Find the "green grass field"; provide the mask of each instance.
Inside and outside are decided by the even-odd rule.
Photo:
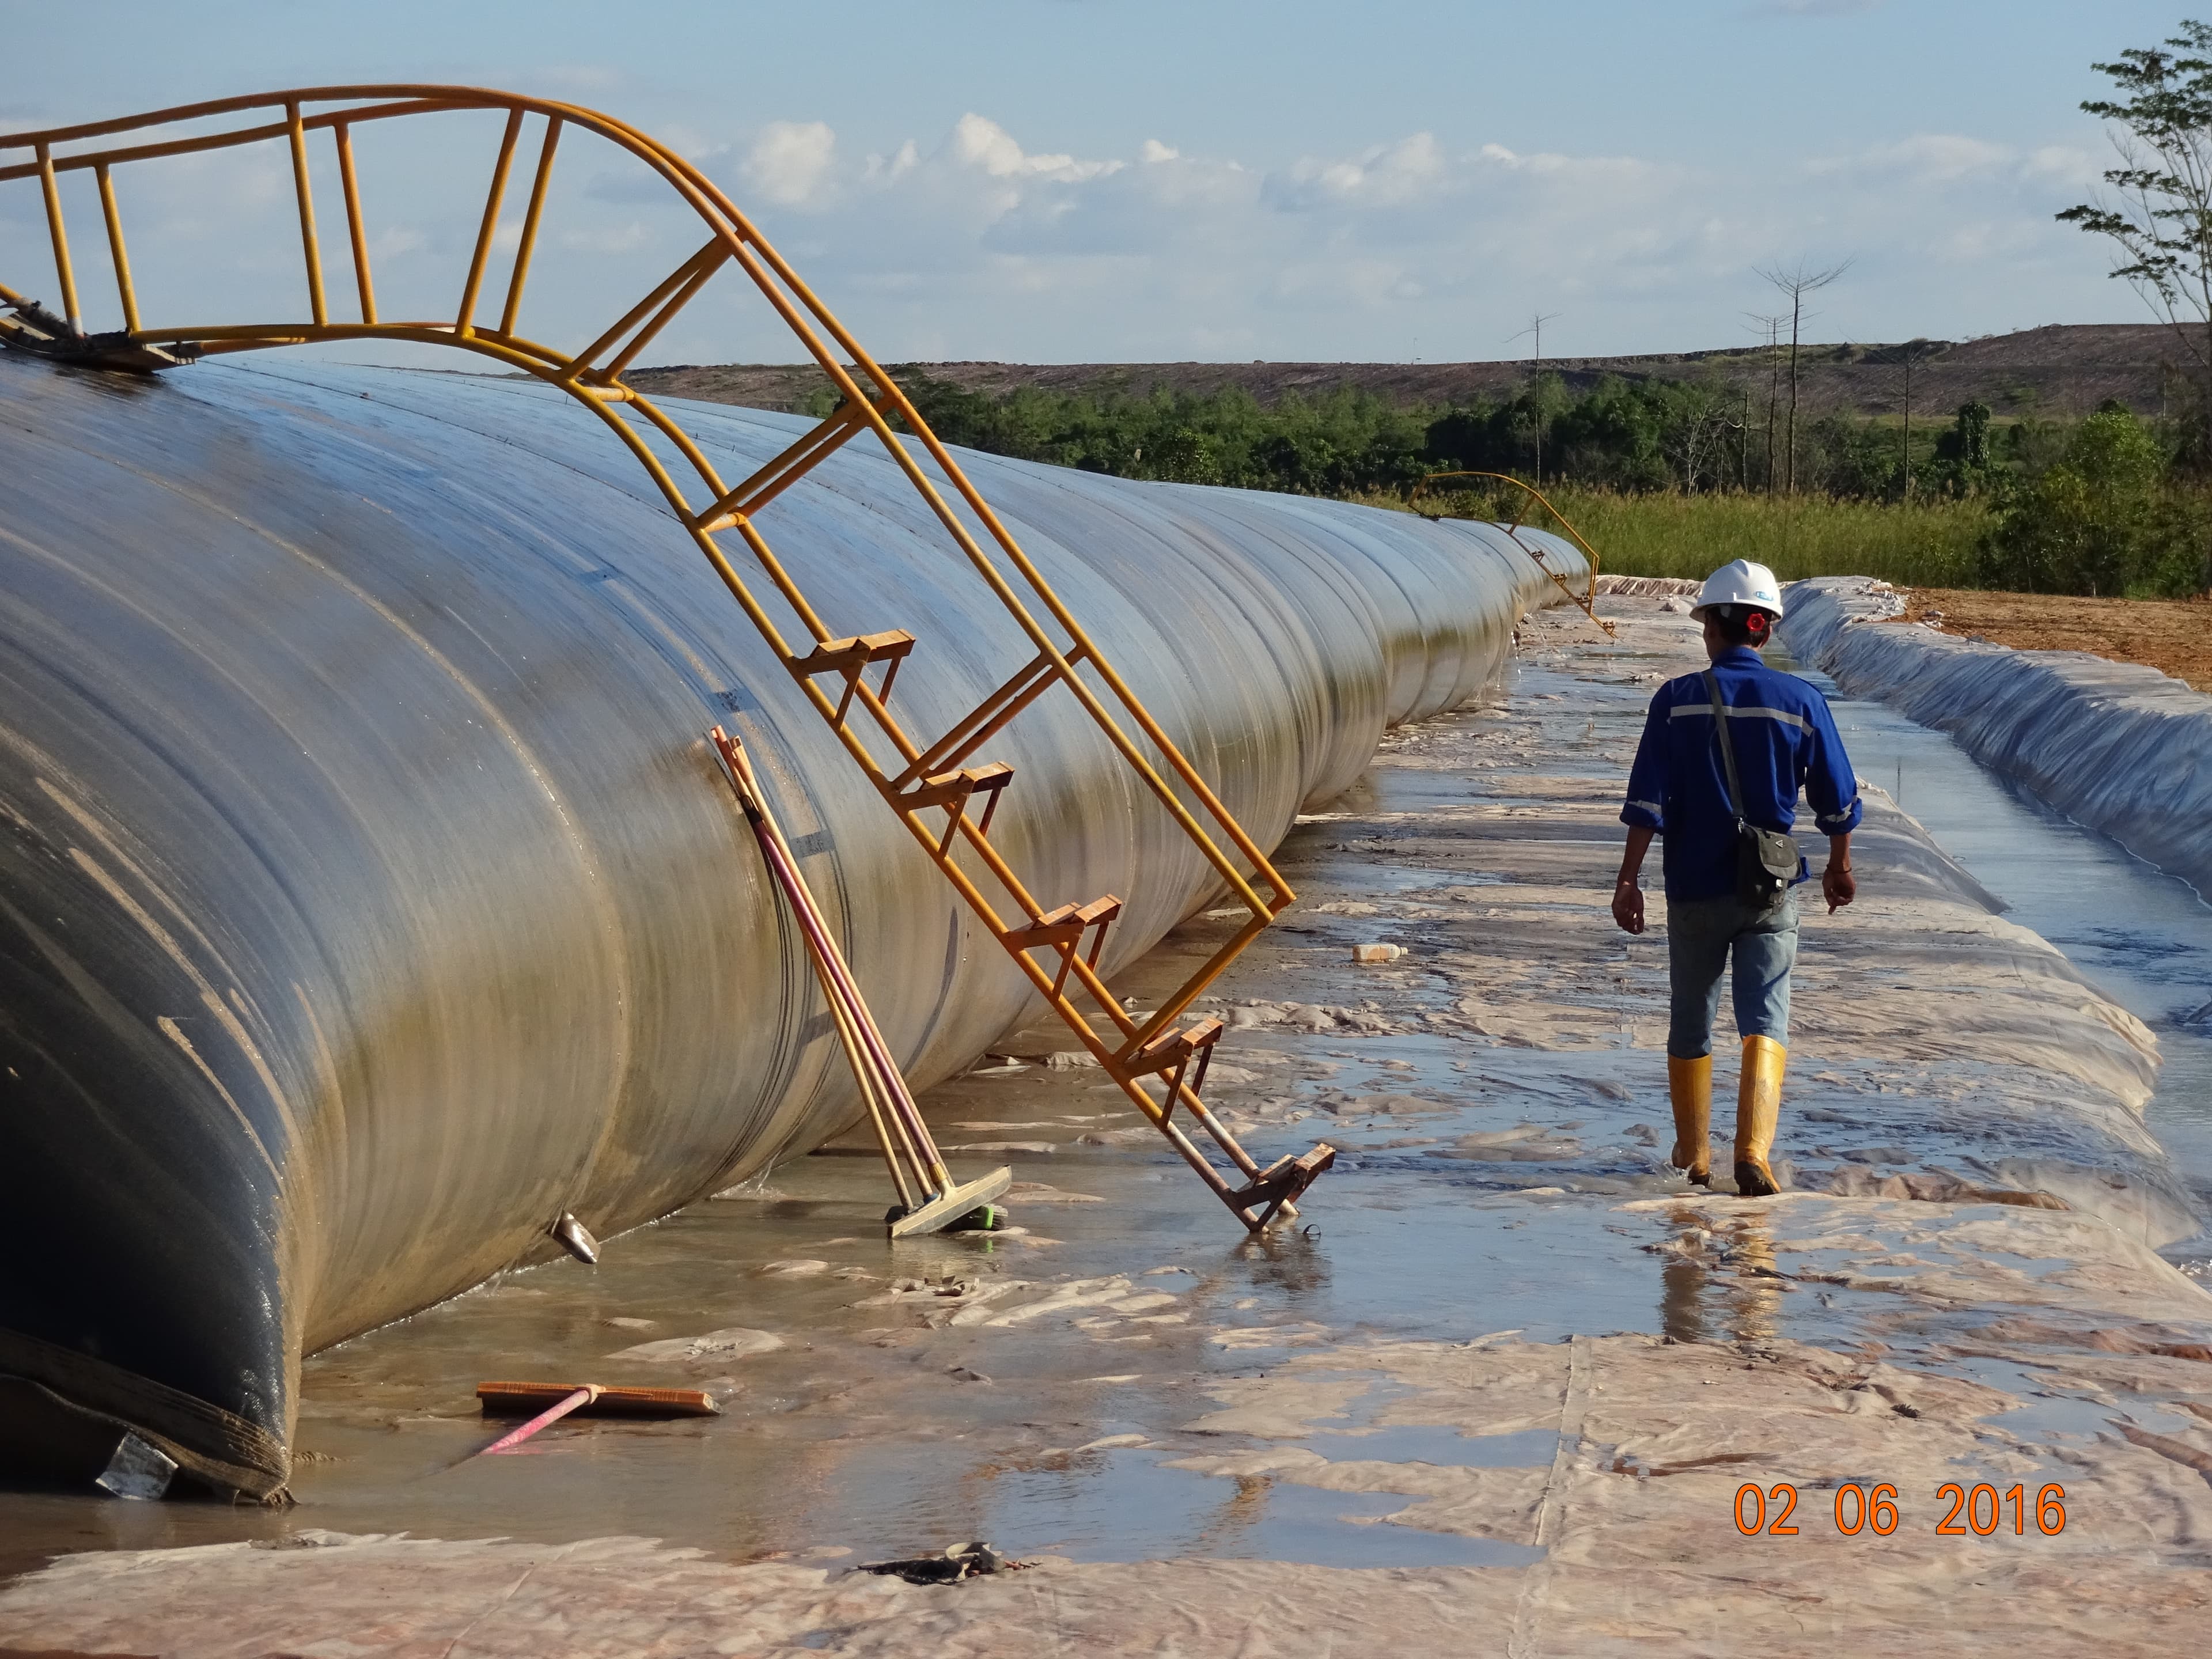
[[[1738,557],[1765,563],[1784,581],[1822,574],[1863,574],[1909,586],[1955,587],[1972,586],[1974,547],[1993,520],[1978,501],[1936,500],[1895,505],[1802,495],[1794,499],[1752,495],[1628,495],[1580,489],[1567,484],[1546,492],[1551,501],[1598,551],[1601,569],[1613,574],[1698,578]],[[1460,495],[1423,497],[1419,509],[1493,517],[1515,510],[1504,499]],[[1400,498],[1379,495],[1365,498],[1372,505],[1403,507]],[[1538,510],[1528,520],[1540,528],[1554,528]]]

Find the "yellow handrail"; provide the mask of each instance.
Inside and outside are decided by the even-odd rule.
[[[1610,637],[1617,633],[1612,623],[1595,615],[1594,605],[1600,560],[1595,550],[1557,507],[1534,486],[1513,475],[1487,471],[1455,471],[1429,474],[1415,483],[1408,493],[1407,504],[1411,508],[1423,490],[1442,480],[1455,478],[1486,478],[1512,484],[1535,500],[1554,519],[1586,557],[1589,579],[1585,592],[1577,594],[1561,574],[1550,566],[1539,549],[1522,541],[1517,532],[1525,520],[1517,518],[1510,525],[1503,526],[1507,535]],[[1454,516],[1423,514],[1426,517]]]

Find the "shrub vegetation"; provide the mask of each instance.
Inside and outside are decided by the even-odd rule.
[[[1800,427],[1794,495],[1778,492],[1772,424],[1743,392],[1716,383],[1607,378],[1580,392],[1544,375],[1513,399],[1445,407],[1400,405],[1353,389],[1263,405],[1239,389],[1209,395],[1074,393],[1026,389],[994,398],[906,369],[898,377],[932,428],[946,441],[1001,454],[1129,477],[1286,491],[1491,519],[1522,517],[1526,497],[1505,486],[1422,485],[1431,474],[1459,471],[1501,471],[1536,483],[1599,550],[1607,570],[1695,577],[1735,556],[1760,559],[1785,578],[1851,572],[1929,587],[1978,586],[2054,592],[2188,596],[2212,584],[2212,502],[2201,479],[2179,461],[2176,434],[2112,403],[2078,422],[2028,419],[1999,424],[1980,403],[1905,434],[1899,423],[1830,416]]]

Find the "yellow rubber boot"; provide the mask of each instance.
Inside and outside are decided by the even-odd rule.
[[[1685,1170],[1689,1182],[1710,1185],[1710,1127],[1712,1062],[1711,1055],[1687,1060],[1668,1054],[1668,1066],[1670,1097],[1677,1138],[1669,1159],[1670,1164]]]
[[[1779,1190],[1767,1160],[1777,1129],[1787,1051],[1784,1045],[1761,1035],[1744,1037],[1734,1159],[1738,1194],[1748,1196],[1770,1196]]]

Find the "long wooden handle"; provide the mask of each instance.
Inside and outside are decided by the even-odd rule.
[[[939,1193],[949,1188],[951,1179],[901,1072],[879,1031],[764,798],[741,741],[717,726],[710,735],[727,769],[727,775],[762,848],[765,861],[798,920],[833,1006],[841,1006],[869,1064],[860,1078],[865,1093],[872,1073],[925,1179]]]

